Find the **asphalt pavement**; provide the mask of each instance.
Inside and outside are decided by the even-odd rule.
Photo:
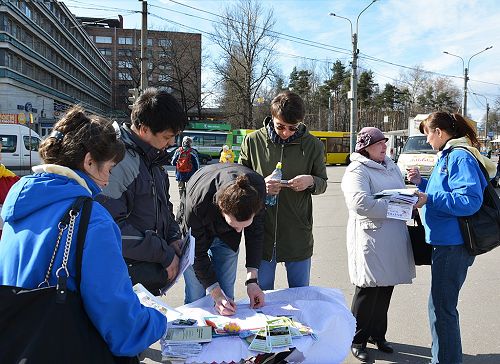
[[[464,364],[500,364],[500,248],[476,258],[460,294],[459,304]],[[340,189],[340,183],[346,166],[328,166],[327,170],[328,174],[328,187],[325,194],[313,197],[315,246],[312,261],[311,285],[335,288],[342,290],[349,308],[355,289],[348,278],[347,257],[345,240],[346,234],[347,212],[343,195]],[[429,362],[431,341],[427,313],[427,303],[430,284],[430,266],[417,267],[417,275],[412,284],[395,286],[389,312],[387,340],[392,342],[395,350],[394,354],[384,354],[369,344],[370,363],[402,363],[423,364]],[[235,290],[236,299],[244,298],[246,294],[245,286],[244,249],[240,249],[239,265]],[[173,307],[182,306],[184,297],[184,284],[181,280],[164,296],[164,300]],[[143,363],[153,363],[162,362],[158,344],[154,344],[146,353]],[[168,167],[171,184],[170,192],[174,206],[178,205],[179,198],[174,176],[173,167]],[[277,270],[276,288],[286,288],[286,272],[280,264]],[[349,355],[343,363],[361,363]]]

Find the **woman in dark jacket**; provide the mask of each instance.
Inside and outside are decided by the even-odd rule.
[[[265,183],[263,177],[249,168],[236,164],[215,164],[200,169],[191,178],[186,186],[185,211],[182,221],[184,229],[191,228],[191,233],[196,241],[194,266],[184,273],[186,288],[185,302],[190,303],[204,296],[206,291],[214,298],[216,309],[223,315],[231,315],[235,313],[234,296],[234,285],[236,277],[237,260],[242,231],[245,230],[247,279],[246,284],[251,307],[260,308],[264,303],[264,295],[257,282],[257,271],[261,260],[264,228],[263,210],[265,197]]]

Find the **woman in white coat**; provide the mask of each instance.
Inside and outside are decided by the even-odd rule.
[[[351,163],[347,168],[341,185],[349,212],[347,231],[347,244],[350,281],[356,286],[351,309],[357,321],[357,326],[351,349],[354,356],[361,361],[368,361],[367,342],[376,344],[379,350],[391,354],[394,350],[386,340],[385,336],[387,329],[387,313],[394,286],[398,284],[411,283],[416,274],[410,240],[405,221],[387,218],[389,199],[375,199],[374,194],[386,189],[400,189],[405,188],[403,177],[397,166],[386,154],[386,144],[387,139],[379,129],[372,127],[365,127],[358,133],[355,151],[351,156]]]

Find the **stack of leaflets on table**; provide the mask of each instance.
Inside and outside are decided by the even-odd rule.
[[[210,342],[212,339],[211,327],[207,326],[195,326],[193,327],[187,327],[169,328],[165,336],[160,339],[160,343],[162,355],[162,360],[169,360],[174,361],[198,355],[202,349],[201,343]]]

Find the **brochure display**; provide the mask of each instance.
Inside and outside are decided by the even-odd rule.
[[[356,326],[354,317],[346,306],[344,296],[339,290],[320,287],[301,287],[266,292],[266,305],[258,310],[250,309],[248,299],[237,301],[237,311],[234,316],[226,317],[215,315],[212,298],[207,296],[193,303],[176,308],[184,318],[197,319],[199,326],[208,325],[212,327],[216,326],[219,333],[223,333],[223,328],[239,327],[239,334],[231,333],[213,337],[212,341],[203,345],[203,350],[196,354],[185,359],[185,363],[209,363],[236,362],[254,356],[260,352],[279,352],[295,346],[305,357],[304,363],[342,363],[349,353]],[[173,312],[172,317],[167,313],[168,323],[180,317]],[[244,341],[245,332],[250,334]],[[227,325],[230,321],[234,325]],[[258,329],[253,331],[248,329]]]

